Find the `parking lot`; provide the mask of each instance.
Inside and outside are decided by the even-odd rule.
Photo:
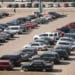
[[[39,28],[35,29],[28,34],[24,35],[23,34],[21,35],[16,35],[14,39],[12,39],[9,41],[7,41],[7,42],[0,45],[0,52],[1,50],[0,55],[7,54],[17,51],[21,50],[25,44],[26,44],[32,41],[33,40],[33,36],[36,34],[39,34],[45,32],[49,32],[55,30],[55,29],[60,27],[71,22],[74,22],[75,20],[75,16],[74,18],[75,12],[74,13],[75,10],[71,12],[71,10],[75,9],[74,8],[70,8],[69,10],[68,8],[66,12],[63,8],[62,10],[58,9],[53,9],[49,10],[51,9],[47,9],[45,10],[52,11],[57,11],[63,14],[66,14],[67,16],[68,17],[60,18],[51,22],[47,24],[42,25],[41,24]],[[27,75],[31,75],[29,74],[35,75],[40,74],[38,75],[43,75],[47,74],[48,75],[52,74],[59,75],[65,75],[63,74],[68,75],[74,75],[75,71],[74,72],[75,66],[74,68],[75,62],[75,52],[72,52],[70,58],[70,60],[62,61],[61,62],[63,63],[56,65],[54,65],[54,70],[51,72],[45,72],[47,73],[43,72],[25,72],[21,73],[20,71],[14,71],[10,72],[6,71],[1,72],[0,71],[1,75],[5,75],[7,72],[7,75],[10,75],[12,72],[12,75],[18,75],[16,74],[22,75],[26,74]],[[26,13],[19,13],[14,15],[10,17],[4,18],[6,19],[2,19],[1,18],[0,23],[5,23],[9,21],[18,17],[26,16],[27,15],[31,14],[31,13],[27,11],[29,13],[24,14]],[[38,52],[41,54],[42,52],[43,51]]]

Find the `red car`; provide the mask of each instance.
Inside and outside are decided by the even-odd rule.
[[[65,26],[73,28],[75,28],[75,22],[71,22],[73,23],[70,23],[66,25]]]
[[[64,3],[64,7],[69,7],[69,4],[68,3]]]
[[[26,24],[29,28],[33,29],[37,26],[32,22],[26,22]]]
[[[0,70],[12,70],[13,69],[13,65],[11,61],[9,60],[1,60],[0,58]]]

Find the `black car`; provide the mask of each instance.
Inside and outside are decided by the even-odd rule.
[[[66,26],[63,26],[63,27],[56,29],[59,30],[65,33],[69,33],[70,32],[70,28]]]
[[[56,52],[50,51],[48,51],[46,52],[41,55],[35,55],[35,57],[31,58],[33,60],[38,59],[43,60],[47,62],[51,62],[52,61],[56,64],[60,63],[60,58],[58,53]]]
[[[45,40],[45,41],[51,45],[54,45],[55,43],[55,41],[47,37],[44,37],[40,38]]]
[[[32,7],[32,3],[27,3],[27,6],[25,7],[31,8]]]
[[[41,60],[35,60],[33,61],[28,63],[28,62],[26,63],[22,63],[22,67],[21,65],[23,71],[35,71],[33,70],[38,71],[43,71],[52,70],[53,68],[53,63],[52,62],[50,63],[46,63],[45,61]]]
[[[57,18],[63,17],[62,16],[62,15],[56,12],[48,12],[48,14],[55,16]]]
[[[60,50],[58,49],[65,50],[70,56],[71,53],[71,49],[67,47],[63,47],[60,46],[55,48],[56,49]]]
[[[21,55],[23,60],[29,60],[29,58],[31,58],[32,56],[37,54],[37,50],[35,48],[26,48],[21,50]],[[26,57],[26,54],[27,54],[27,57]],[[27,59],[26,59],[27,58]]]
[[[73,7],[75,7],[75,2],[72,2],[71,5]]]
[[[58,53],[60,57],[60,59],[64,59],[65,60],[69,59],[69,55],[68,54],[65,50],[59,49],[55,49],[54,51]]]

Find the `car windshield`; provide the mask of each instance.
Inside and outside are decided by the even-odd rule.
[[[14,30],[18,30],[20,28],[17,27],[15,27],[10,29]]]
[[[45,55],[40,56],[44,58],[45,56],[45,58],[48,57],[55,57],[55,55],[53,54],[43,54]]]
[[[31,50],[24,50],[21,52],[31,53],[33,51]]]
[[[39,46],[39,44],[31,44],[31,46]]]
[[[70,45],[70,43],[62,42],[58,43],[62,45]]]
[[[48,34],[42,34],[39,36],[48,36]]]
[[[64,39],[60,39],[62,40],[73,41],[71,39],[67,39],[63,38]]]

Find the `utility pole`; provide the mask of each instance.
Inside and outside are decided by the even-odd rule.
[[[43,7],[42,0],[39,0],[39,8],[41,14],[43,11]]]

